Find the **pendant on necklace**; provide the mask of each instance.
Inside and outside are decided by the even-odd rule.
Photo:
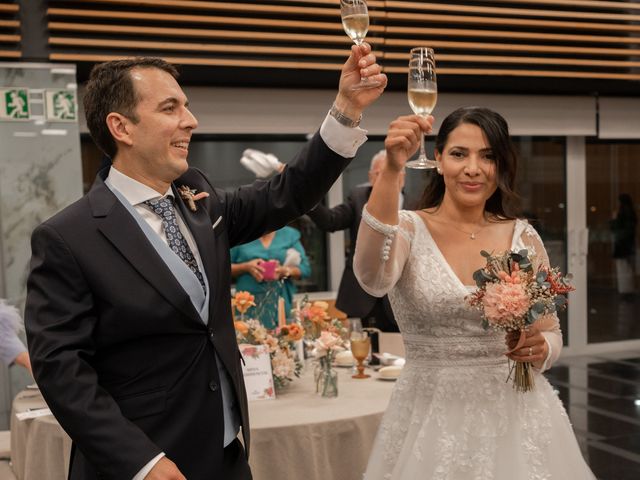
[[[475,240],[476,236],[475,238],[475,233],[471,233],[470,235],[470,239],[473,240]]]

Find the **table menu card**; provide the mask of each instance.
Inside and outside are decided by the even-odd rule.
[[[244,381],[249,401],[257,400],[276,399],[273,380],[270,356],[268,346],[264,345],[258,345],[240,344],[239,347],[244,359],[243,368]]]

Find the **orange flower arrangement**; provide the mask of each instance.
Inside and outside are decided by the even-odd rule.
[[[299,377],[302,369],[302,359],[296,357],[295,347],[292,342],[299,340],[304,336],[304,329],[298,324],[283,325],[275,330],[267,330],[258,320],[249,318],[245,322],[244,315],[250,307],[255,306],[254,296],[245,291],[238,291],[232,300],[232,304],[241,316],[240,320],[234,321],[234,326],[236,333],[236,339],[239,344],[260,345],[267,345],[270,356],[274,383],[278,388],[286,386],[295,377]],[[251,350],[245,350],[243,354],[252,355]]]
[[[304,329],[298,324],[293,323],[283,326],[279,328],[279,333],[285,336],[288,340],[293,341],[297,341],[302,339],[304,335]]]
[[[303,316],[313,322],[317,323],[321,323],[325,321],[330,319],[328,314],[328,310],[329,304],[323,301],[316,301],[304,309],[303,310]]]
[[[245,335],[249,332],[249,326],[246,322],[242,321],[236,321],[235,320],[234,325],[235,330],[239,332],[240,334]]]
[[[232,304],[240,314],[242,320],[249,307],[256,306],[254,302],[255,296],[246,291],[237,292],[232,300]]]
[[[329,303],[322,301],[309,302],[306,296],[292,311],[292,315],[297,323],[303,330],[304,337],[308,340],[315,340],[321,335],[323,331],[329,331],[343,338],[347,338],[347,330],[340,320],[336,319],[332,319],[328,312],[329,308]]]

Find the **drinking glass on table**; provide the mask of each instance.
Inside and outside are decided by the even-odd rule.
[[[354,357],[358,361],[357,367],[358,373],[352,376],[352,378],[359,379],[369,378],[371,376],[364,373],[364,360],[368,357],[371,346],[370,338],[367,331],[361,332],[352,332],[350,339],[351,350]]]
[[[362,44],[368,31],[369,25],[369,17],[367,5],[365,0],[340,0],[341,14],[342,22],[344,30],[356,45]],[[374,88],[380,86],[379,82],[368,79],[361,79],[360,83],[353,86],[352,89]]]
[[[417,115],[425,117],[431,114],[436,104],[437,98],[437,88],[436,71],[434,53],[433,49],[425,47],[419,47],[411,49],[410,54],[408,78],[408,100],[413,112]],[[406,163],[406,167],[417,169],[436,168],[436,162],[428,158],[425,152],[424,141],[424,134],[421,134],[421,140],[419,157]]]

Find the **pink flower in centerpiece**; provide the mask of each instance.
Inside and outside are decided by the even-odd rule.
[[[504,283],[500,282],[487,284],[485,293],[482,299],[485,316],[488,322],[494,326],[507,327],[515,323],[515,320],[523,317],[528,312],[530,305],[530,299],[522,283],[508,282]]]
[[[314,343],[316,351],[318,357],[325,356],[327,352],[332,350],[337,351],[343,350],[343,340],[338,336],[328,331],[322,331],[319,338],[318,337]]]

